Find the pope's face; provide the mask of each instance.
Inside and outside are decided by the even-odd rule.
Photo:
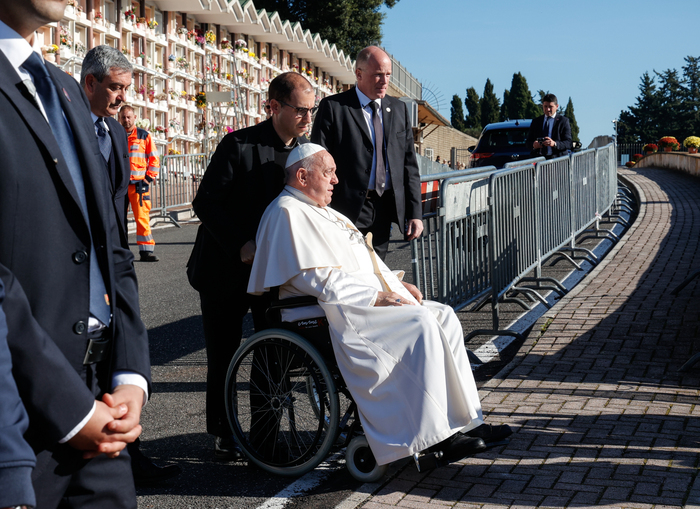
[[[305,175],[305,182],[304,193],[315,201],[319,205],[324,207],[330,204],[334,185],[338,183],[338,179],[336,173],[336,166],[332,157],[328,152],[324,152],[319,156],[321,160],[312,171],[307,171]]]

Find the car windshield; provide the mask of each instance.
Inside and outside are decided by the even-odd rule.
[[[491,130],[484,133],[478,147],[480,151],[489,151],[506,150],[518,148],[524,148],[526,144],[528,133],[528,129],[522,129],[505,128]]]

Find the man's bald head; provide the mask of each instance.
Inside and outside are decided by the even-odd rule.
[[[383,98],[386,94],[392,69],[391,59],[388,54],[378,47],[374,46],[369,46],[360,52],[356,60],[356,69],[355,71],[358,89],[369,98],[373,100]]]

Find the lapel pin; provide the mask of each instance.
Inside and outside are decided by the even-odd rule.
[[[385,110],[387,112],[391,112],[391,110],[388,106]]]
[[[67,92],[65,88],[62,89],[65,96],[70,103],[71,101],[71,100],[68,93]]]

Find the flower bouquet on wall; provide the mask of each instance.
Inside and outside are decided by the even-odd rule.
[[[666,151],[678,150],[680,147],[680,145],[675,137],[671,136],[663,136],[658,142],[658,146],[662,148]]]
[[[694,154],[698,153],[698,149],[700,146],[700,137],[694,136],[688,136],[683,142],[683,146],[687,148],[689,153]]]
[[[652,143],[648,143],[643,146],[643,150],[645,154],[649,154],[654,153],[658,151],[658,147],[656,144]]]
[[[135,13],[133,9],[129,9],[124,12],[124,19],[126,23],[132,24],[136,21],[136,17]]]

